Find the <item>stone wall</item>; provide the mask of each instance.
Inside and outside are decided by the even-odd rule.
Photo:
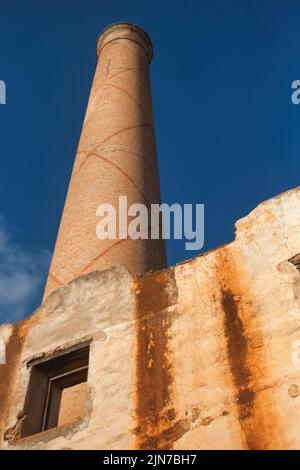
[[[300,262],[300,189],[296,188],[263,203],[246,217],[237,222],[235,240],[231,243],[171,268],[133,279],[123,266],[84,275],[52,293],[33,315],[19,324],[0,326],[0,336],[7,342],[7,365],[0,365],[0,427],[2,448],[31,449],[300,449],[300,355],[297,350],[300,343],[300,275],[298,269]],[[24,404],[31,364],[39,358],[87,340],[91,341],[87,393],[84,416],[73,423],[20,439],[20,427],[24,417]]]

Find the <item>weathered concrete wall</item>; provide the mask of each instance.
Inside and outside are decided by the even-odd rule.
[[[32,317],[16,326],[1,326],[0,333],[8,340],[8,364],[0,367],[0,416],[1,438],[6,431],[3,448],[73,449],[300,449],[300,360],[294,347],[300,339],[300,275],[297,268],[300,263],[300,235],[299,231],[300,209],[300,189],[298,188],[263,203],[236,224],[236,238],[234,242],[172,268],[133,279],[122,267],[88,274],[55,291]],[[34,356],[86,339],[92,338],[85,417],[76,423],[18,440],[15,426],[18,414],[22,421],[22,412],[29,375],[27,363]]]
[[[21,353],[17,359],[18,376],[4,393],[11,398],[9,405],[5,407],[9,414],[0,418],[1,424],[5,420],[6,439],[11,437],[11,445],[9,440],[2,442],[3,447],[34,448],[49,448],[53,449],[70,448],[98,448],[103,446],[115,448],[119,446],[126,448],[133,445],[133,438],[127,430],[134,427],[132,406],[128,397],[132,394],[134,345],[132,339],[134,335],[134,315],[130,290],[131,279],[125,268],[113,268],[108,271],[91,273],[80,278],[53,293],[36,313],[22,324],[21,329],[25,336]],[[30,371],[26,364],[34,359],[46,354],[50,355],[59,348],[64,349],[92,338],[91,345],[87,396],[85,416],[81,421],[70,426],[49,430],[13,443],[13,437],[18,435],[19,427],[17,417],[23,409]],[[14,365],[9,359],[6,365],[0,366],[4,378],[12,367],[14,376]],[[105,435],[105,444],[101,441]]]

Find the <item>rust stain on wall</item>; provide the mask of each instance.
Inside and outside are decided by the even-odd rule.
[[[136,415],[137,425],[134,431],[136,435],[136,449],[171,449],[174,441],[180,437],[187,429],[187,422],[175,422],[175,412],[172,406],[170,391],[173,379],[170,338],[169,329],[172,323],[172,314],[166,311],[167,308],[177,303],[177,288],[173,269],[136,279],[133,285],[133,289],[135,294],[137,327],[136,388]]]
[[[232,383],[234,388],[237,414],[246,448],[250,450],[270,449],[274,448],[274,436],[279,436],[282,443],[282,432],[276,411],[273,407],[272,398],[272,390],[266,390],[262,382],[267,375],[267,358],[265,354],[256,314],[251,297],[250,282],[242,266],[242,257],[236,252],[234,257],[228,246],[216,253],[215,275],[217,287],[220,291],[220,303],[224,318],[223,324],[227,355]],[[252,345],[261,343],[259,351]]]
[[[20,359],[24,338],[22,331],[23,322],[12,325],[12,332],[6,347],[6,364],[0,366],[0,437],[0,442],[3,438],[3,436],[8,412],[10,408],[10,402],[13,396],[14,385],[19,373]]]
[[[247,355],[249,347],[244,325],[239,315],[237,303],[234,299],[234,295],[231,290],[222,290],[222,305],[224,312],[224,329],[227,342],[227,350],[228,358],[233,379],[237,392],[236,400],[237,400],[239,408],[239,416],[241,420],[252,415],[255,396],[255,393],[251,385],[252,373],[248,365]]]

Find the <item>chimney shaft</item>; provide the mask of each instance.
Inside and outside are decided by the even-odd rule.
[[[97,52],[99,58],[74,166],[45,292],[44,298],[52,291],[81,275],[94,270],[103,270],[117,264],[124,264],[132,274],[137,275],[166,266],[165,244],[164,240],[123,239],[101,240],[97,238],[96,229],[99,219],[96,215],[97,207],[103,203],[110,203],[118,210],[119,196],[127,196],[129,205],[136,203],[144,203],[150,212],[150,203],[160,203],[160,194],[148,67],[152,57],[152,42],[143,30],[133,24],[121,23],[107,27],[98,39]]]

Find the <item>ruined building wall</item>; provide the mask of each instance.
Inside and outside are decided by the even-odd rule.
[[[298,268],[300,249],[300,187],[263,203],[236,224],[236,237],[233,242],[174,267],[139,277],[132,277],[124,267],[118,267],[81,276],[52,293],[33,316],[19,324],[1,326],[0,335],[7,343],[7,365],[0,365],[0,431],[1,447],[19,449],[252,449],[300,449],[300,367],[293,348],[300,339],[300,280]],[[18,433],[23,416],[24,403],[32,360],[87,339],[92,340],[84,417],[76,422],[21,439]]]

